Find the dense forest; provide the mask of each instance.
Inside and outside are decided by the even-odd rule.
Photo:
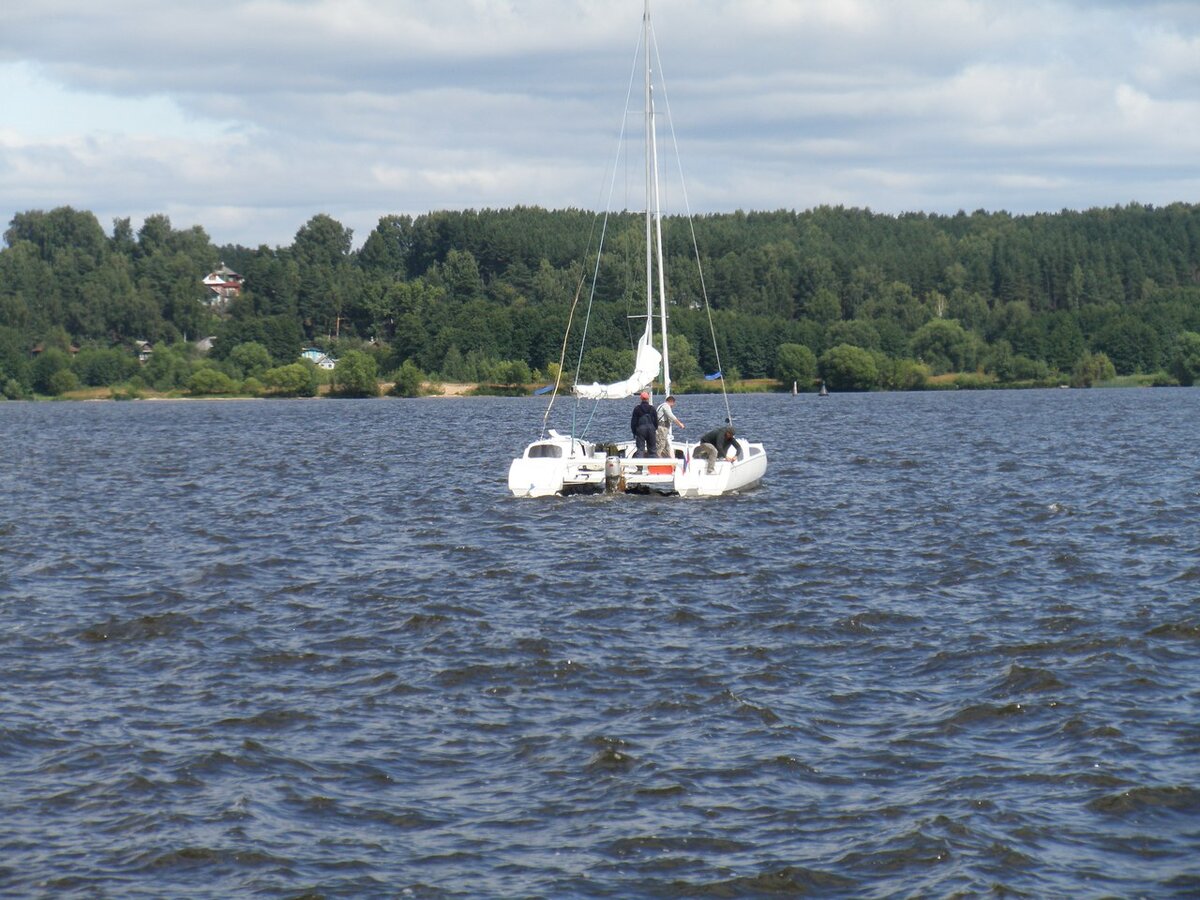
[[[579,334],[573,334],[563,357],[563,338],[574,299],[581,297],[574,324],[589,323],[580,380],[625,378],[631,366],[642,278],[641,217],[622,213],[605,222],[606,252],[598,266],[591,257],[602,222],[588,211],[523,208],[383,217],[356,251],[351,231],[324,213],[306,222],[288,247],[215,246],[201,227],[177,230],[165,215],[149,216],[135,233],[129,219],[116,219],[107,233],[92,213],[66,208],[15,214],[0,250],[0,392],[9,398],[59,394],[87,384],[213,393],[311,393],[319,379],[298,354],[313,345],[341,360],[333,376],[335,390],[372,393],[376,377],[413,392],[422,379],[529,385],[554,376],[561,355],[569,376],[577,368]],[[1159,383],[1191,383],[1200,373],[1200,206],[1179,203],[1021,216],[998,212],[895,216],[842,208],[712,215],[664,222],[672,337],[672,372],[682,391],[721,367],[727,379],[770,379],[808,389],[821,378],[840,389],[913,389],[954,372],[957,385],[1091,383],[1118,375],[1142,374]],[[241,293],[227,304],[215,304],[202,279],[222,263],[244,277]],[[693,230],[702,265],[693,264]]]

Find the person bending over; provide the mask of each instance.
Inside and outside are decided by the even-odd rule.
[[[706,432],[700,439],[700,443],[693,456],[706,458],[707,462],[707,473],[712,474],[715,469],[715,462],[726,457],[730,448],[734,445],[734,429],[732,425],[725,425]]]

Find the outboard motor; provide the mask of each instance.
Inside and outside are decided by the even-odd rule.
[[[605,466],[605,489],[606,493],[624,492],[625,487],[623,469],[621,465],[621,460],[620,456],[610,455],[606,457]]]

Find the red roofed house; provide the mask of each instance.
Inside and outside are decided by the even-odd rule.
[[[230,269],[222,262],[217,270],[210,273],[202,280],[209,291],[206,301],[210,307],[222,308],[239,295],[244,281],[244,277]]]

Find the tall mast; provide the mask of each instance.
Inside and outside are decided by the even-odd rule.
[[[656,132],[651,65],[651,51],[650,0],[645,0],[644,23],[645,35],[646,153],[647,183],[646,225],[647,269],[647,311],[648,323],[653,317],[653,295],[652,256],[657,269],[664,391],[664,396],[671,395],[667,319],[665,295],[665,273],[663,259],[661,207],[658,173]]]
[[[646,313],[646,333],[648,337],[651,333],[653,309],[653,243],[652,222],[654,173],[652,167],[652,142],[653,124],[650,58],[650,17],[649,0],[645,0],[643,22],[644,33],[643,42],[645,57],[644,87],[645,131],[645,233]]]

